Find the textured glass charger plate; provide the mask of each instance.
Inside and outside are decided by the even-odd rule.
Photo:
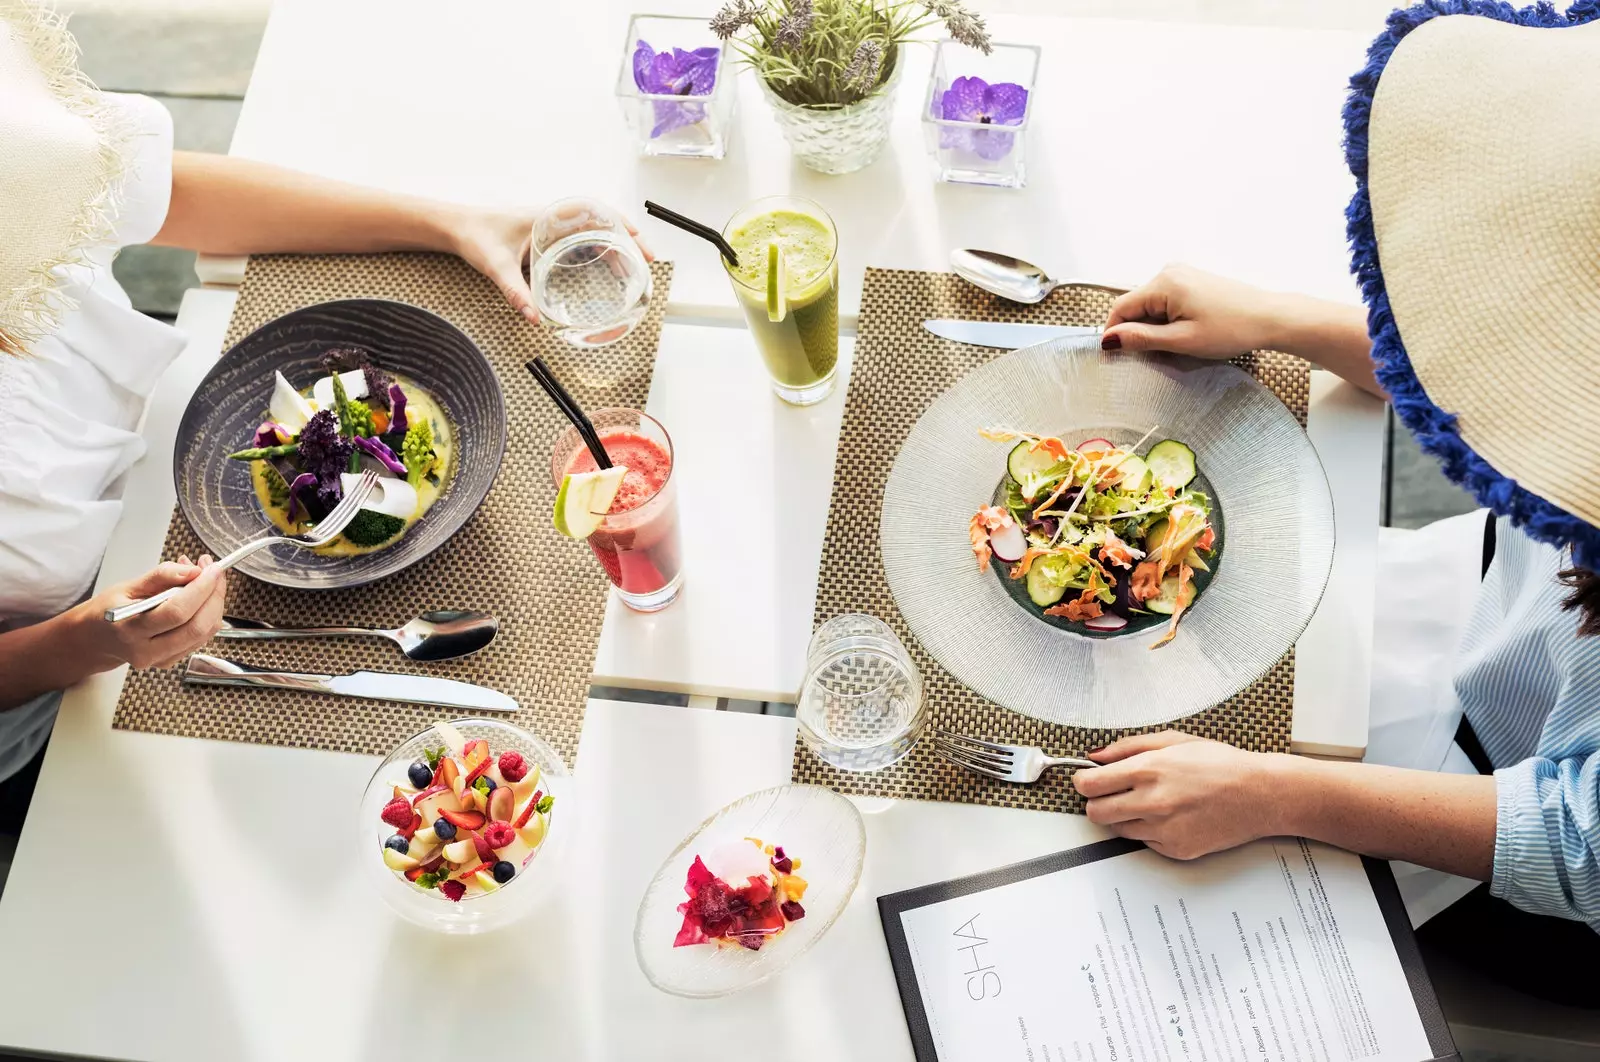
[[[1092,338],[1046,343],[999,357],[969,372],[927,408],[899,451],[886,485],[879,531],[884,569],[895,603],[922,646],[958,680],[995,703],[1047,722],[1086,727],[1135,727],[1170,721],[1220,703],[1270,670],[1302,634],[1326,587],[1334,546],[1333,503],[1320,461],[1296,418],[1272,392],[1234,365],[1170,356],[1103,355]],[[1174,640],[1151,650],[1157,632],[1137,623],[1113,637],[1062,629],[1015,599],[992,572],[979,571],[968,535],[968,519],[996,495],[1011,444],[984,439],[978,429],[1004,427],[1076,440],[1104,435],[1125,446],[1145,436],[1180,440],[1192,448],[1226,528],[1215,573],[1183,617]]]
[[[696,828],[665,860],[646,890],[637,915],[634,933],[635,953],[642,972],[655,987],[670,994],[696,998],[719,997],[759,984],[781,971],[816,943],[838,919],[859,881],[865,857],[865,829],[858,810],[849,800],[819,785],[785,785],[752,793],[727,805]],[[709,858],[717,847],[755,837],[802,861],[796,871],[809,883],[803,897],[805,917],[788,923],[782,933],[757,950],[707,943],[673,947],[684,918],[678,907],[686,901],[685,882],[696,857]]]

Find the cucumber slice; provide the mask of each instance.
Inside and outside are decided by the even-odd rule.
[[[1148,554],[1153,552],[1162,543],[1168,528],[1169,522],[1166,517],[1161,517],[1146,530],[1143,549]]]
[[[1123,476],[1119,487],[1135,494],[1143,494],[1149,490],[1152,480],[1152,473],[1147,463],[1137,456],[1129,454],[1117,466],[1117,471]]]
[[[1030,599],[1039,607],[1048,607],[1057,603],[1065,596],[1066,588],[1053,583],[1047,578],[1043,567],[1036,563],[1029,571],[1026,577],[1026,585]]]
[[[1189,484],[1196,477],[1196,464],[1194,452],[1183,443],[1169,439],[1155,444],[1148,452],[1144,460],[1158,485],[1165,488],[1180,489]]]
[[[1180,583],[1179,578],[1174,574],[1167,577],[1163,582],[1159,594],[1143,603],[1145,608],[1151,612],[1166,615],[1172,615],[1178,606]],[[1185,587],[1185,607],[1192,603],[1195,595],[1195,589],[1192,582]]]
[[[1036,448],[1033,441],[1025,439],[1017,443],[1009,453],[1007,461],[1008,473],[1019,485],[1031,479],[1036,480],[1057,463],[1056,459],[1041,446]]]

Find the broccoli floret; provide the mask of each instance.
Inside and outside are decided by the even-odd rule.
[[[369,405],[365,402],[360,400],[349,400],[345,407],[345,423],[355,436],[372,437],[377,434],[373,412]]]
[[[404,526],[404,521],[398,517],[361,508],[343,532],[344,537],[354,545],[362,547],[376,546],[388,541],[400,533]]]
[[[430,423],[426,420],[420,420],[410,426],[403,441],[401,459],[407,469],[407,481],[414,487],[418,487],[426,474],[432,470],[436,458],[434,450],[434,438]]]

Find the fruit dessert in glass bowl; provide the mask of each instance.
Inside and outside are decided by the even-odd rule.
[[[526,914],[555,873],[562,843],[571,826],[569,776],[560,757],[542,740],[521,728],[496,720],[461,720],[437,724],[404,742],[388,755],[369,783],[361,806],[360,841],[377,849],[364,862],[380,895],[397,913],[418,924],[450,932],[482,932]]]

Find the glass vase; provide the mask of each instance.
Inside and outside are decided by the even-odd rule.
[[[953,40],[943,40],[937,45],[923,109],[924,139],[939,181],[1016,188],[1026,185],[1026,139],[1041,51],[1037,46],[996,43],[988,55]],[[977,87],[967,80],[965,90],[955,84],[962,79],[978,79]]]
[[[850,173],[870,165],[882,152],[890,136],[895,91],[899,85],[901,65],[898,61],[889,79],[871,97],[843,107],[817,108],[800,106],[782,99],[761,78],[757,80],[796,159],[812,170],[831,175]]]
[[[630,21],[616,87],[616,96],[641,155],[722,159],[726,154],[733,121],[737,79],[729,64],[727,49],[711,34],[705,18],[650,15],[635,15]],[[639,86],[634,59],[642,40],[656,53],[716,48],[715,75],[709,94],[693,95],[648,91]]]

